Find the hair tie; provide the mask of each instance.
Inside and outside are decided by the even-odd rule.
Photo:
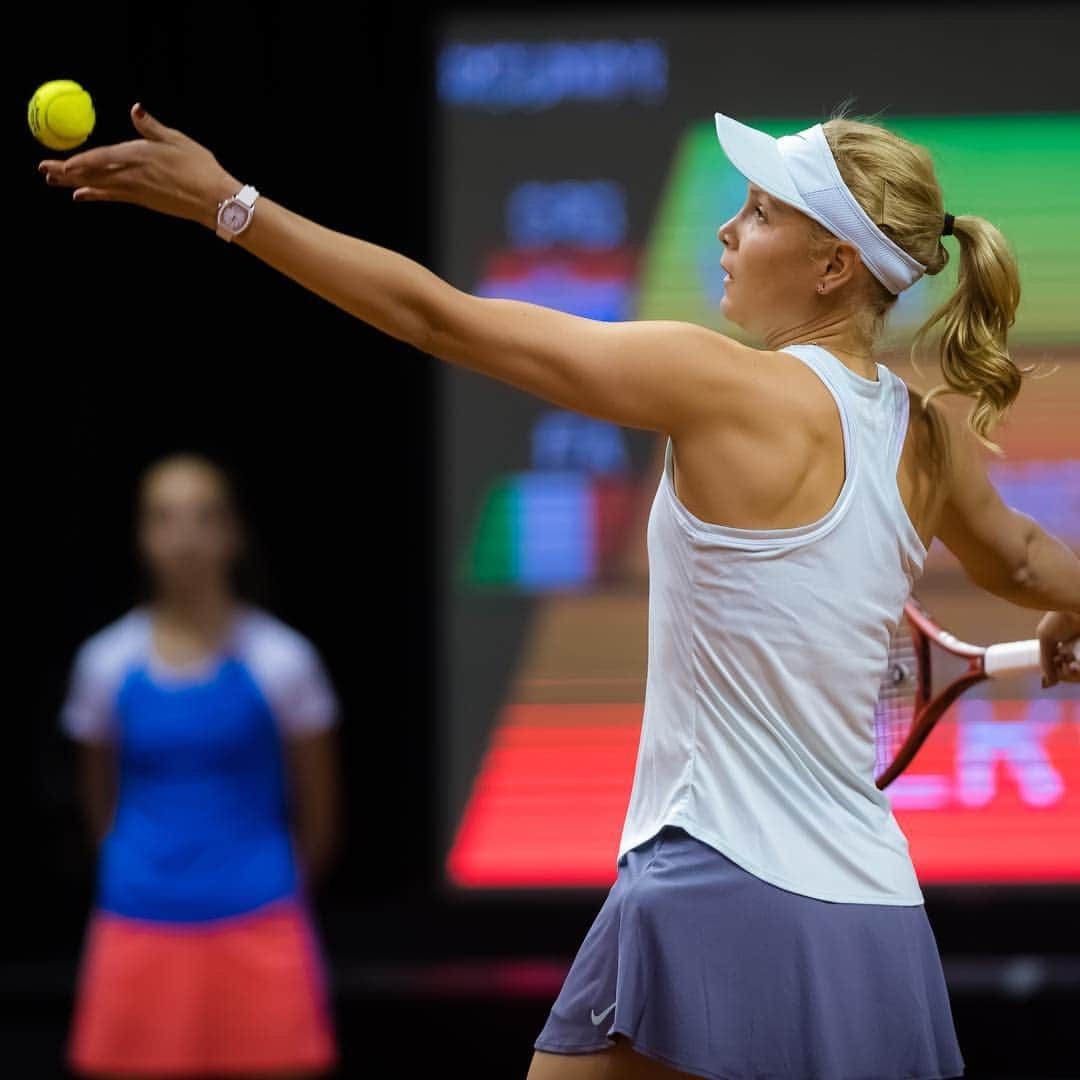
[[[953,235],[953,224],[955,219],[953,215],[949,213],[945,213],[944,218],[944,223],[941,235]]]

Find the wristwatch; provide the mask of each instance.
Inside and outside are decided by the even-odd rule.
[[[245,184],[235,195],[221,201],[218,206],[216,234],[228,242],[247,228],[253,215],[254,204],[259,193],[253,185]]]

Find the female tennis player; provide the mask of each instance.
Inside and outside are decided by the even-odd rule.
[[[148,576],[150,597],[91,636],[79,649],[61,719],[63,730],[80,744],[86,808],[99,849],[96,897],[88,924],[67,1053],[70,1066],[81,1077],[311,1077],[323,1074],[338,1058],[321,954],[307,902],[335,847],[338,789],[333,741],[339,705],[317,653],[306,638],[236,592],[234,579],[244,542],[231,482],[220,466],[199,456],[179,453],[154,462],[142,475],[138,498],[138,545]]]
[[[1038,624],[1046,683],[1080,679],[1061,647],[1080,632],[1080,559],[1030,518],[1007,507],[989,481],[977,449],[1022,387],[1005,341],[1020,298],[1017,265],[1000,231],[978,215],[947,216],[928,153],[876,124],[837,116],[779,140],[717,112],[720,147],[748,181],[746,203],[718,231],[720,263],[728,272],[722,312],[763,345],[756,349],[702,326],[676,321],[601,322],[520,301],[470,296],[399,253],[308,221],[233,177],[204,146],[133,107],[137,139],[41,163],[50,183],[73,189],[75,200],[120,200],[201,223],[341,308],[419,350],[590,416],[667,435],[665,462],[648,524],[650,585],[647,693],[637,763],[612,886],[536,1041],[529,1080],[619,1080],[681,1076],[842,1080],[931,1080],[964,1072],[940,961],[905,839],[874,779],[873,707],[892,631],[935,535],[955,553],[974,584],[1014,604],[1047,612]],[[874,343],[900,292],[947,265],[950,235],[961,258],[958,290],[916,335],[940,323],[943,384],[932,391],[972,398],[970,415],[960,420],[930,395],[919,397],[873,356]]]

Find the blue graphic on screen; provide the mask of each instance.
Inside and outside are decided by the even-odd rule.
[[[471,585],[503,585],[519,591],[541,591],[588,586],[616,556],[627,537],[626,526],[632,506],[634,490],[624,433],[618,425],[569,411],[547,410],[535,422],[530,433],[531,469],[500,475],[487,485],[462,574]]]
[[[538,471],[520,474],[517,481],[521,512],[521,537],[519,583],[526,588],[547,588],[585,583],[591,578],[594,570],[591,501],[591,487],[588,475],[577,471],[548,472]]]
[[[629,40],[608,39],[540,42],[502,41],[487,43],[454,43],[443,48],[438,55],[437,92],[440,101],[449,105],[486,107],[490,109],[528,108],[534,112],[569,102],[619,102],[627,100],[650,104],[662,101],[667,94],[668,68],[667,52],[659,42],[645,39]]]
[[[568,181],[549,183],[535,181],[521,184],[512,191],[507,202],[506,229],[511,247],[525,249],[561,244],[587,248],[609,248],[623,243],[627,229],[626,195],[622,185],[610,180]]]
[[[532,464],[535,469],[561,469],[574,468],[593,473],[625,473],[630,466],[622,428],[606,421],[565,410],[552,410],[543,414],[532,428]]]
[[[1080,543],[1080,460],[1064,460],[1008,462],[992,463],[988,470],[992,481],[1006,504],[1036,519],[1044,529],[1070,543]]]

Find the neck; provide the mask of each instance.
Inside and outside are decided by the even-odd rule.
[[[856,373],[872,379],[876,376],[876,364],[870,350],[852,341],[850,335],[831,334],[827,332],[820,333],[800,333],[777,335],[766,342],[770,350],[777,351],[789,345],[798,344],[817,344],[835,355]]]
[[[765,336],[765,345],[773,352],[790,344],[815,343],[845,358],[857,361],[868,361],[873,351],[872,342],[856,314],[846,307],[838,307],[829,311],[820,312],[805,320],[793,323],[769,331]]]
[[[154,617],[161,623],[177,626],[214,636],[230,622],[237,602],[225,587],[203,589],[198,591],[172,592],[166,588],[160,589],[151,605]]]

